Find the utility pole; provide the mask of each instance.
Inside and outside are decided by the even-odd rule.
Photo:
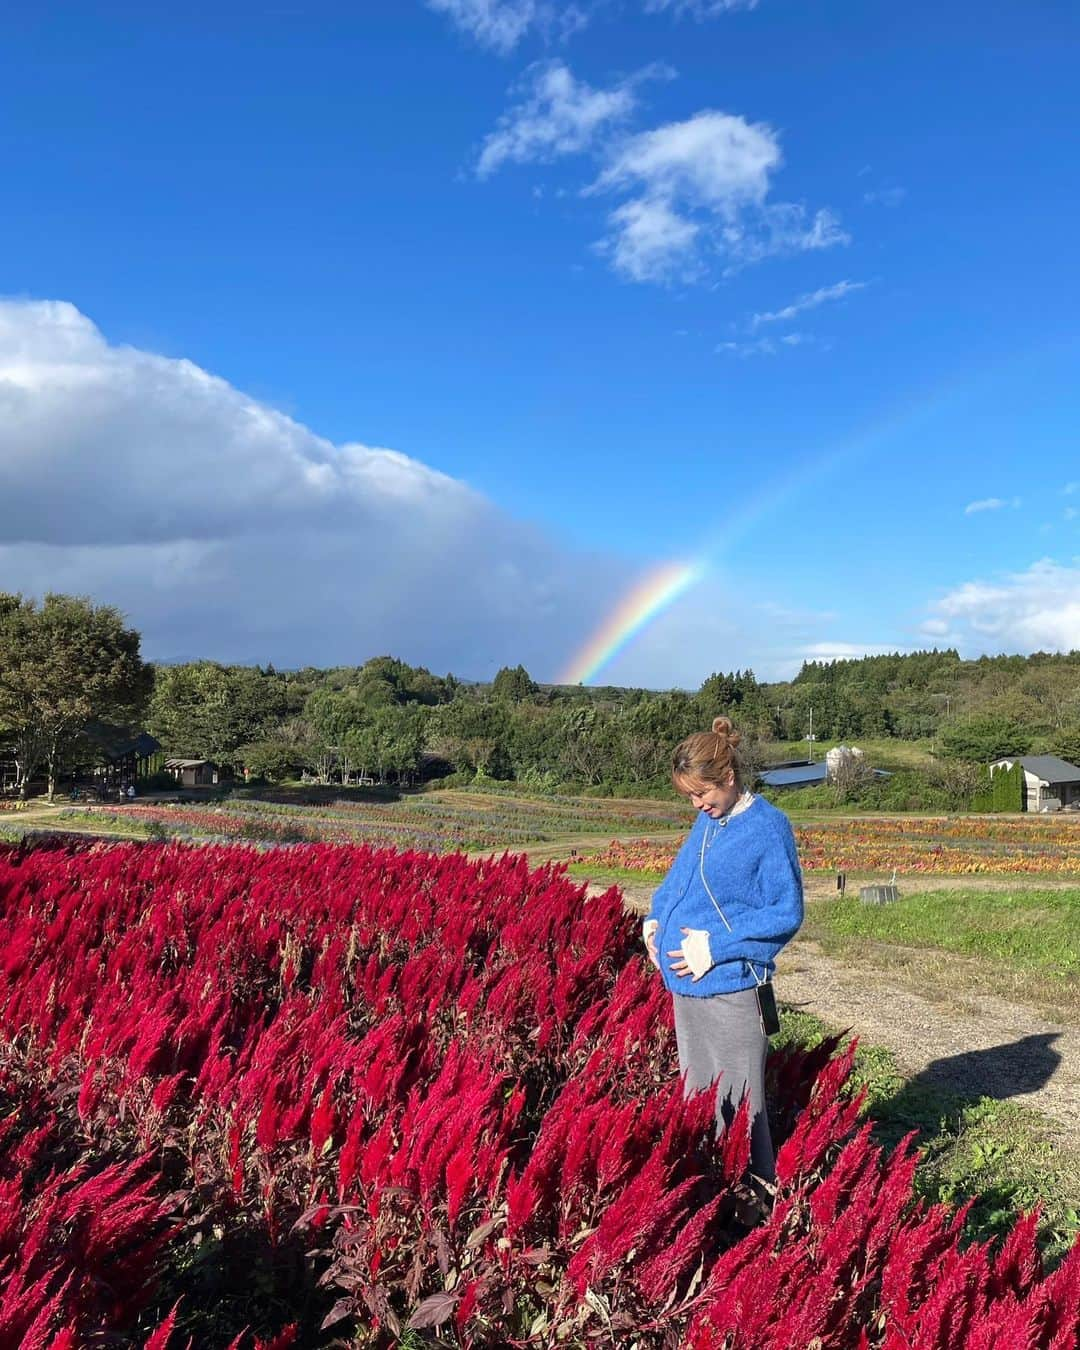
[[[813,728],[813,709],[811,705],[809,712],[809,729],[807,737],[809,752],[809,762],[813,764],[813,743],[815,739]]]

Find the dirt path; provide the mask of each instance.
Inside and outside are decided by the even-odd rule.
[[[782,1004],[813,1014],[836,1029],[851,1029],[866,1043],[891,1049],[900,1072],[922,1085],[945,1089],[967,1097],[990,1096],[1034,1108],[1048,1118],[1060,1143],[1080,1154],[1080,1027],[1051,1022],[1021,1004],[961,989],[949,981],[947,964],[923,952],[921,993],[907,987],[877,966],[856,966],[826,955],[815,941],[796,938],[777,963],[777,993]],[[627,906],[636,913],[645,912],[654,886],[623,886]],[[937,887],[945,878],[926,878]],[[599,884],[589,888],[596,892],[607,888]]]
[[[813,1013],[831,1026],[852,1028],[866,1043],[882,1045],[893,1051],[900,1071],[926,1086],[941,1087],[965,1096],[1008,1099],[1039,1110],[1057,1125],[1063,1143],[1080,1153],[1080,1029],[1048,1021],[1030,1009],[1004,999],[966,991],[955,992],[947,979],[937,982],[933,959],[925,959],[926,993],[918,993],[888,979],[876,969],[858,969],[824,954],[814,941],[797,939],[779,958],[776,989],[782,1003]]]

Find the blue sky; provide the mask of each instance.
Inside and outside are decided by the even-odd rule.
[[[809,655],[955,642],[966,652],[1080,646],[1080,541],[1075,251],[1080,12],[1067,3],[859,5],[683,0],[421,0],[342,4],[260,5],[47,5],[10,16],[0,66],[1,294],[9,298],[0,357],[0,482],[13,506],[0,535],[0,586],[81,588],[126,607],[158,657],[343,661],[385,650],[474,676],[520,656],[549,678],[642,573],[671,558],[708,556],[710,575],[616,661],[605,678],[669,685],[740,665],[777,678]],[[200,461],[190,454],[193,367],[285,421],[253,452],[221,399],[200,411]],[[334,482],[299,522],[283,462],[325,453]],[[274,541],[325,595],[322,609],[267,582]],[[352,444],[395,451],[413,466],[408,493],[369,455],[360,480],[337,451]],[[62,356],[75,329],[41,301],[64,301],[80,316],[81,395]],[[436,530],[409,492],[440,498],[442,474],[461,510]],[[99,497],[127,505],[107,540],[85,525]],[[123,538],[123,517],[142,521],[140,541]]]

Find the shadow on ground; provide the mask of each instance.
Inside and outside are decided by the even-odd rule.
[[[1047,1032],[1026,1036],[1015,1042],[941,1058],[933,1061],[907,1085],[916,1092],[924,1088],[978,1098],[987,1097],[1002,1101],[1035,1092],[1046,1084],[1062,1061],[1062,1055],[1053,1047],[1061,1032]]]
[[[915,1186],[927,1199],[956,1205],[970,1200],[972,1206],[965,1227],[969,1236],[982,1239],[1001,1236],[1010,1229],[1017,1213],[1042,1203],[1041,1190],[1031,1177],[1045,1166],[1045,1150],[1054,1146],[1044,1131],[1016,1112],[1028,1105],[1022,1098],[1046,1085],[1063,1059],[1054,1046],[1060,1032],[1027,1035],[1014,1042],[939,1058],[891,1094],[885,1093],[870,1108],[875,1139],[889,1149],[914,1130],[923,1156]],[[1043,1230],[1039,1241],[1051,1248],[1063,1241],[1062,1235]]]

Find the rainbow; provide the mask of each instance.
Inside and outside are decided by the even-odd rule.
[[[707,541],[694,562],[667,563],[650,571],[602,622],[563,671],[559,683],[576,684],[591,680],[653,619],[658,616],[768,516],[786,506],[817,481],[851,468],[871,452],[931,421],[936,414],[953,410],[962,400],[981,390],[998,370],[1011,367],[1017,360],[1011,357],[981,372],[978,379],[951,379],[935,387],[911,392],[880,416],[831,447],[817,453],[801,456],[795,467],[767,485],[726,520],[722,541]],[[1042,347],[1035,353],[1024,353],[1024,361],[1043,353]]]
[[[557,683],[574,685],[591,680],[624,649],[641,630],[701,578],[706,569],[702,561],[663,564],[653,569],[637,582],[575,655],[558,678]]]

